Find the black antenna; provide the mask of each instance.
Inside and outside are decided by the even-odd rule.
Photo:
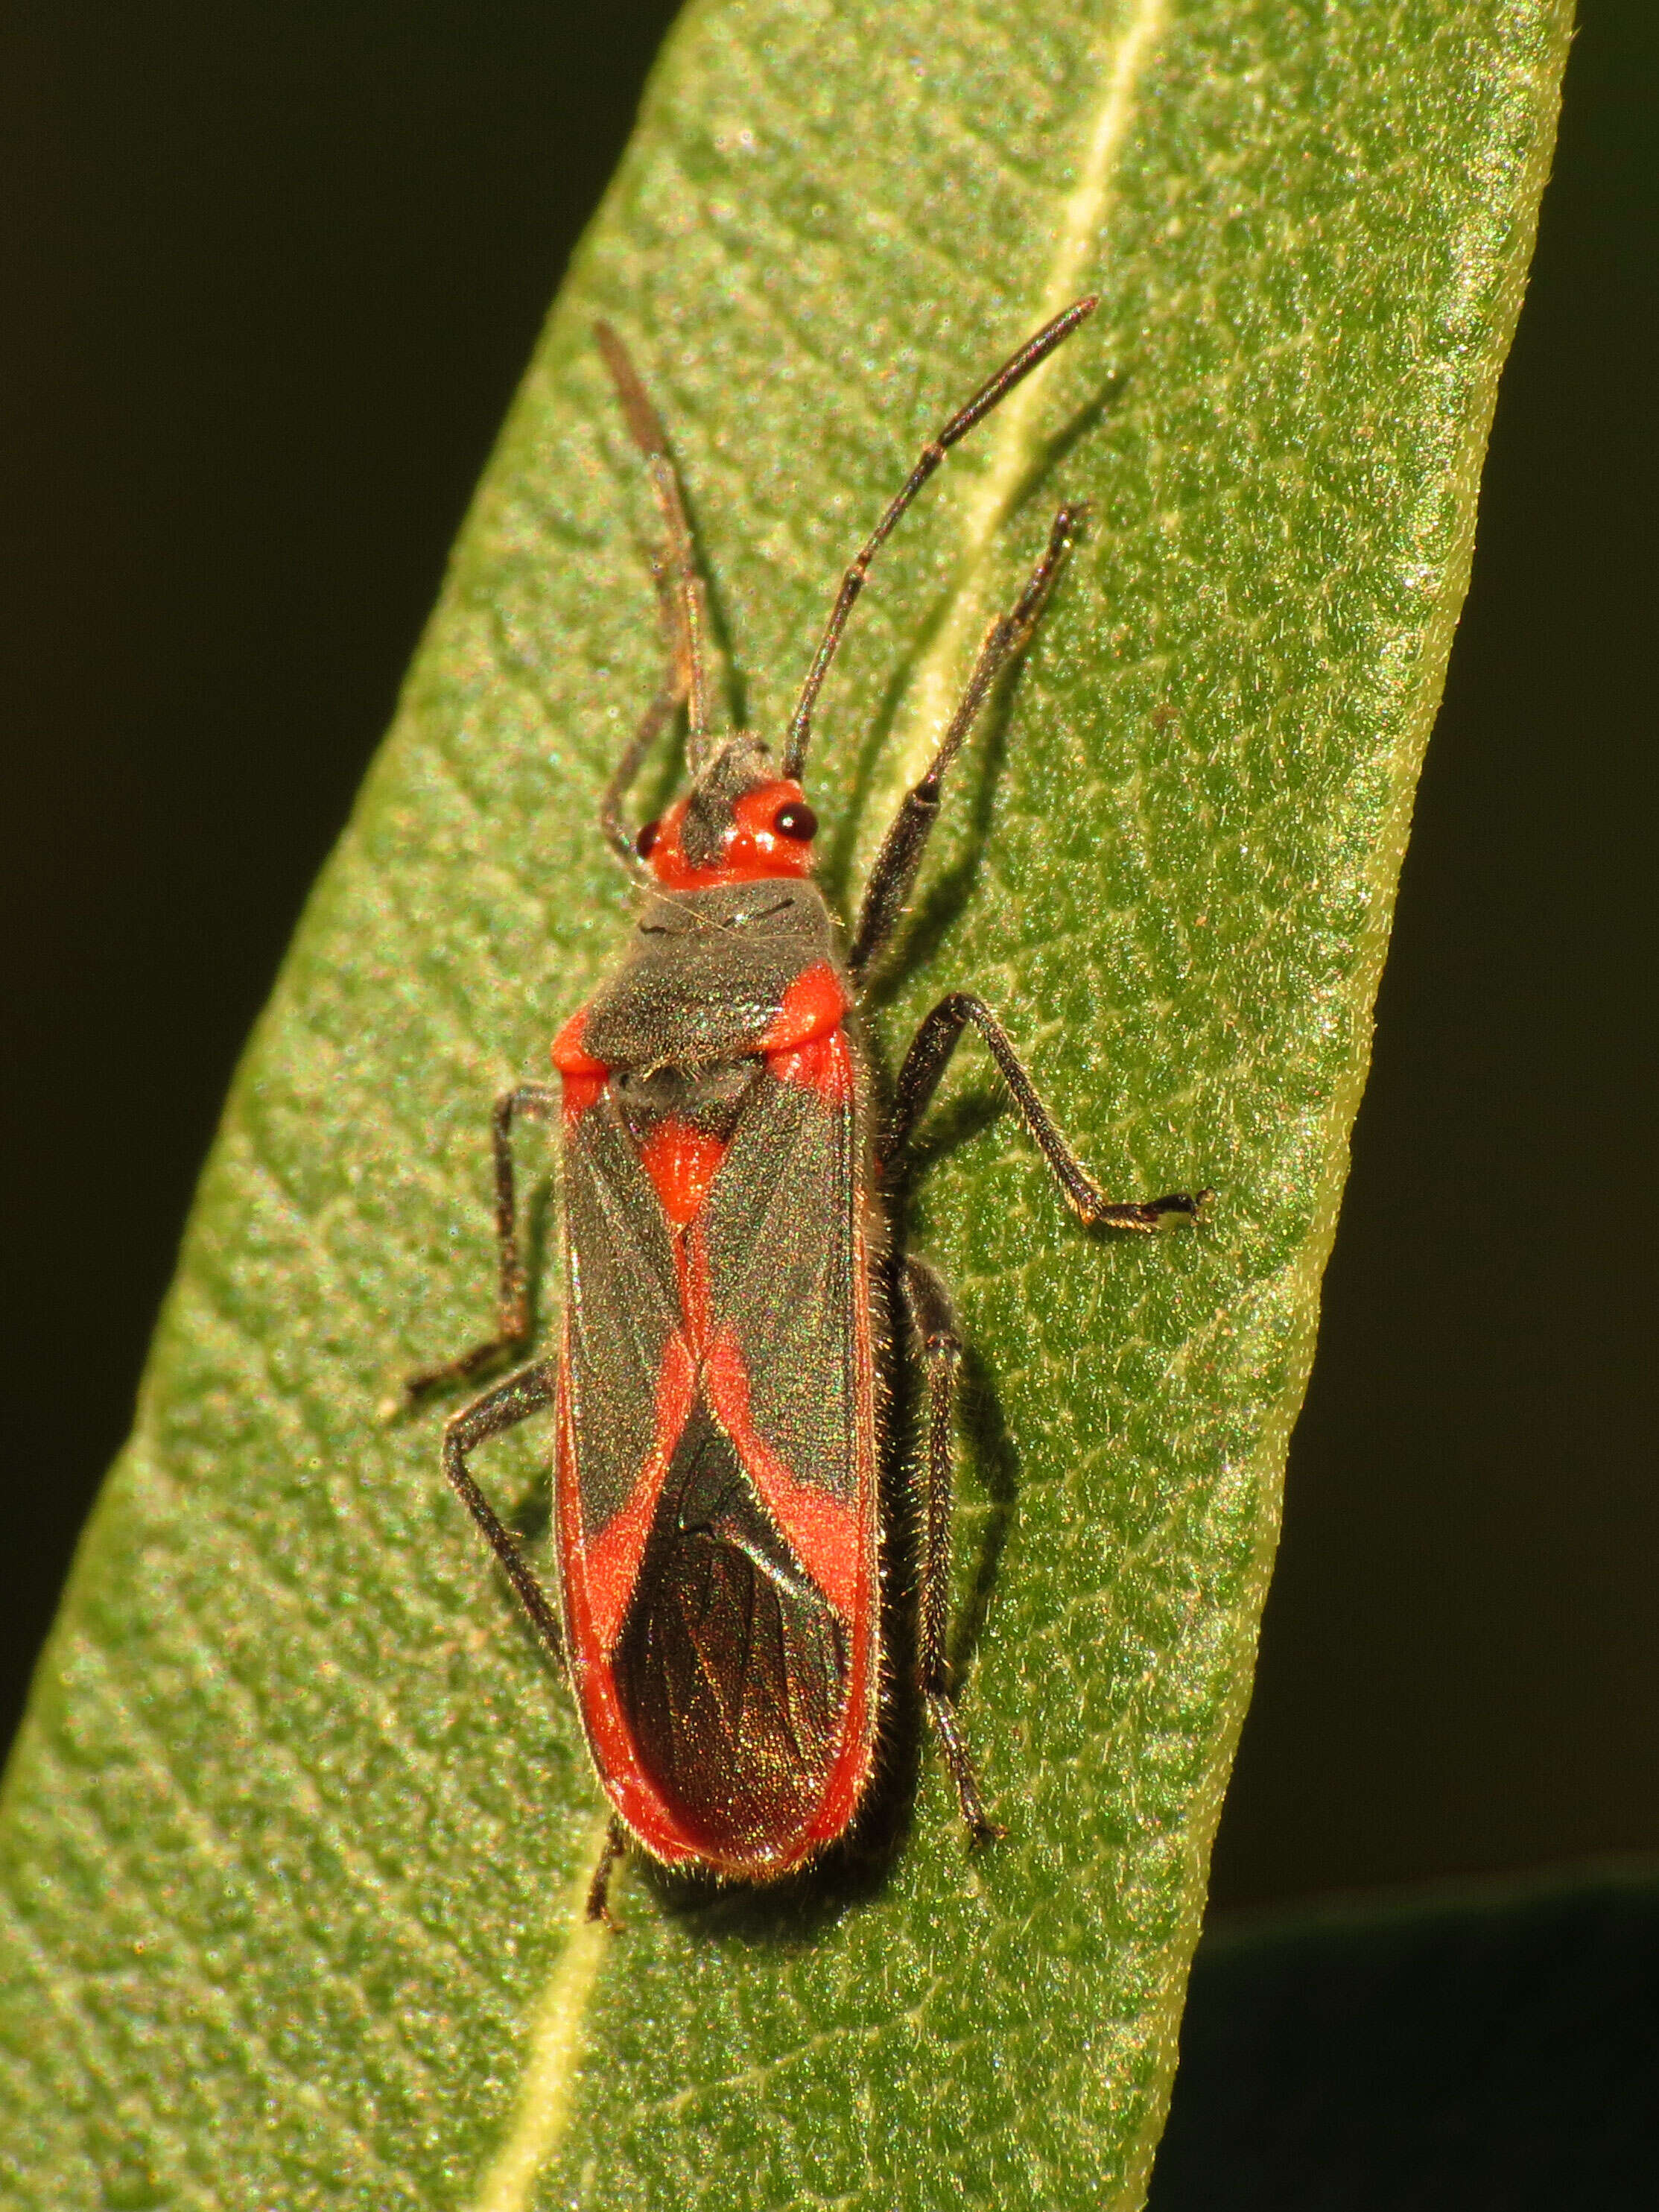
[[[662,425],[624,343],[611,326],[601,320],[594,325],[596,339],[614,383],[630,435],[644,457],[668,541],[666,581],[676,627],[675,654],[682,667],[689,702],[688,768],[694,777],[702,766],[708,746],[707,681],[702,649],[703,613],[693,544],[678,478]]]
[[[825,678],[872,560],[906,510],[940,465],[947,453],[1061,343],[1093,312],[1098,299],[1091,295],[1075,302],[1037,331],[945,424],[922,449],[911,473],[845,574],[789,725],[783,773],[798,781],[803,770],[811,739],[812,716]]]

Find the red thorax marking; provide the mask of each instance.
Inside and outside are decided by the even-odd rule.
[[[588,1012],[586,1008],[580,1010],[560,1030],[550,1048],[551,1060],[562,1082],[562,1118],[568,1127],[599,1097],[609,1077],[609,1069],[586,1052],[580,1044]]]
[[[853,1096],[853,1063],[841,1024],[849,1005],[842,982],[829,961],[818,961],[802,972],[787,988],[778,1016],[759,1042],[774,1079],[815,1091],[830,1104],[846,1104]]]
[[[846,991],[830,962],[821,959],[805,969],[787,986],[778,1016],[757,1041],[757,1049],[768,1054],[793,1050],[837,1029],[849,1006]]]

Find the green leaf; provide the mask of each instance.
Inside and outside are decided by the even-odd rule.
[[[623,171],[571,275],[477,501],[398,720],[240,1073],[160,1334],[135,1436],[88,1536],[9,1777],[5,1808],[0,2167],[28,2204],[425,2206],[1134,2205],[1158,2139],[1213,1824],[1246,1695],[1286,1438],[1301,1396],[1415,775],[1467,574],[1480,457],[1545,173],[1569,17],[1559,0],[1421,0],[1398,9],[1141,0],[1097,11],[710,0],[673,37]],[[957,1522],[963,1715],[1009,1840],[970,1859],[935,1758],[896,1730],[890,1836],[783,1893],[713,1896],[632,1873],[618,1939],[580,1920],[601,1808],[574,1719],[436,1472],[437,1414],[385,1430],[374,1411],[392,1377],[476,1336],[489,1309],[486,1112],[615,956],[628,902],[592,832],[595,794],[658,675],[647,498],[588,336],[600,312],[629,338],[677,440],[739,712],[777,731],[842,565],[932,428],[1046,313],[1096,288],[1096,319],[965,446],[883,556],[826,697],[816,778],[838,893],[854,883],[992,613],[1016,591],[1060,497],[1091,500],[1091,525],[1018,680],[967,762],[872,1024],[888,1060],[942,989],[971,982],[1000,1011],[1085,1155],[1125,1194],[1214,1183],[1214,1221],[1197,1235],[1108,1245],[1074,1227],[969,1054],[950,1079],[915,1234],[951,1278],[974,1358]],[[485,1478],[511,1503],[535,1489],[532,1443],[493,1449]]]

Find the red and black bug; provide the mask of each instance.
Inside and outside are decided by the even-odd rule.
[[[544,1645],[567,1668],[613,1822],[590,1903],[602,1915],[610,1865],[630,1837],[661,1863],[763,1881],[800,1866],[846,1832],[870,1783],[882,1705],[881,1483],[890,1310],[902,1310],[926,1374],[925,1442],[916,1469],[921,1578],[918,1685],[973,1837],[994,1836],[958,1725],[946,1664],[953,1382],[961,1351],[944,1285],[924,1261],[894,1250],[887,1202],[915,1128],[963,1030],[977,1028],[1070,1206],[1086,1223],[1144,1233],[1199,1209],[1191,1195],[1111,1203],[1072,1152],[992,1012],[965,992],[941,1000],[912,1040],[883,1116],[852,1028],[865,975],[891,935],[919,869],[947,772],[1000,673],[1028,641],[1070,547],[1078,511],[1062,506],[1018,603],[988,629],[958,708],[882,843],[848,945],[811,879],[816,817],[800,787],[819,692],[873,556],[947,452],[1081,324],[1095,303],[1082,300],[1041,329],[933,438],[844,576],[775,765],[759,737],[710,728],[699,581],[677,477],[660,424],[621,341],[604,325],[597,334],[633,438],[644,456],[668,541],[659,574],[674,638],[669,672],[603,795],[602,831],[642,888],[639,920],[619,969],[554,1040],[558,1088],[528,1085],[503,1095],[494,1110],[500,1325],[495,1338],[410,1382],[410,1394],[478,1372],[529,1334],[528,1286],[519,1254],[512,1132],[520,1116],[561,1117],[564,1306],[560,1348],[482,1395],[447,1425],[443,1469],[493,1548]],[[468,1462],[481,1443],[552,1407],[556,1608],[475,1481]],[[620,809],[649,748],[684,708],[688,792],[633,839]]]

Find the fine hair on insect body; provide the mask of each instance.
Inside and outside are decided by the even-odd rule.
[[[613,1862],[631,1841],[662,1864],[764,1883],[806,1864],[847,1833],[868,1792],[887,1700],[882,1568],[886,1381],[902,1336],[921,1370],[921,1435],[898,1476],[916,1528],[915,1685],[973,1840],[997,1836],[963,1734],[947,1657],[954,1397],[963,1349],[947,1290],[934,1267],[897,1245],[890,1209],[919,1124],[958,1042],[979,1034],[1066,1203],[1085,1225],[1142,1234],[1198,1215],[1207,1193],[1110,1200],[1066,1140],[994,1013],[971,991],[948,993],[919,1025],[884,1106],[855,1036],[860,998],[915,886],[951,769],[997,683],[1032,636],[1074,541],[1080,509],[1060,505],[1021,592],[985,632],[958,703],[881,842],[850,932],[844,934],[812,878],[817,817],[802,787],[822,689],[876,556],[947,453],[1087,319],[1096,302],[1082,299],[1045,324],[933,434],[843,574],[775,760],[758,734],[712,725],[702,583],[678,474],[658,413],[621,337],[602,323],[596,337],[660,517],[657,579],[671,635],[666,669],[599,799],[600,834],[638,885],[639,917],[616,969],[553,1040],[554,1085],[520,1085],[497,1099],[493,1119],[498,1276],[496,1332],[459,1357],[410,1377],[399,1403],[482,1374],[530,1339],[530,1288],[520,1251],[514,1133],[526,1119],[559,1123],[563,1305],[557,1346],[479,1395],[446,1424],[442,1469],[494,1552],[538,1639],[568,1676],[612,1818],[589,1910],[604,1917]],[[557,1591],[550,1597],[476,1480],[471,1456],[489,1439],[546,1410],[554,1415],[553,1528]],[[664,812],[632,831],[623,809],[650,750],[684,716],[686,789]]]

